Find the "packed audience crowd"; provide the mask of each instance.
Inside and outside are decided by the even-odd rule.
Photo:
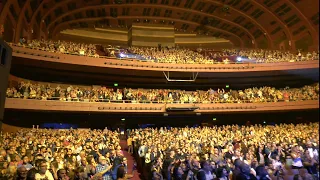
[[[33,84],[29,82],[20,81],[17,86],[9,87],[6,93],[6,98],[18,98],[44,100],[70,101],[93,102],[110,102],[153,103],[232,103],[246,103],[265,102],[294,101],[313,100],[318,99],[319,93],[319,83],[298,88],[291,88],[287,87],[283,89],[278,89],[271,87],[250,88],[243,90],[220,89],[216,90],[210,89],[207,91],[190,91],[161,89],[132,89],[130,88],[118,89],[103,87],[88,87],[82,88],[70,85],[64,85],[63,89],[59,84],[52,88],[50,84],[45,85],[43,84]]]
[[[254,63],[263,63],[286,62],[291,62],[313,60],[319,60],[319,52],[312,52],[303,53],[300,51],[297,53],[286,52],[277,50],[249,49],[226,49],[219,51],[204,53],[208,50],[199,48],[198,50],[194,50],[175,47],[171,48],[165,47],[160,48],[152,47],[134,47],[124,48],[94,44],[87,44],[61,41],[43,40],[32,40],[28,42],[22,37],[18,45],[20,46],[52,52],[94,57],[114,57],[123,58],[128,57],[140,60],[147,60],[155,62],[163,63],[186,64],[204,64],[223,63],[227,64],[232,62],[241,63],[243,61]],[[236,60],[241,57],[241,60]]]
[[[41,50],[50,52],[67,54],[76,55],[89,56],[93,57],[97,57],[99,56],[96,51],[96,45],[92,44],[87,44],[81,43],[83,44],[78,43],[62,41],[56,41],[48,40],[48,41],[41,39],[43,40],[38,40],[34,39],[28,43],[24,40],[26,39],[21,39],[19,45],[25,47]]]
[[[178,48],[162,48],[160,51],[159,48],[151,48],[135,47],[131,47],[130,46],[129,51],[130,52],[141,55],[143,57],[148,60],[152,60],[160,63],[164,63],[185,64],[211,64],[215,61],[206,58],[198,52],[187,49]]]
[[[106,130],[58,130],[34,129],[23,129],[15,133],[9,133],[1,134],[0,139],[0,179],[11,180],[76,180],[99,179],[104,179],[117,180],[123,178],[128,170],[127,165],[127,161],[123,154],[120,145],[119,133],[115,131]]]
[[[303,53],[300,50],[299,52],[295,54],[290,52],[285,52],[277,50],[273,50],[255,49],[257,50],[251,49],[246,50],[232,49],[223,49],[221,53],[220,52],[214,53],[209,53],[209,57],[213,59],[215,59],[218,57],[228,56],[232,56],[241,57],[241,59],[248,60],[253,60],[258,63],[264,63],[285,62],[293,62],[300,61],[315,60],[319,60],[319,52],[315,52],[314,50],[311,54],[311,52]]]
[[[195,51],[187,49],[179,48],[152,48],[134,47],[130,47],[129,51],[140,55],[149,60],[153,60],[157,62],[164,63],[189,64],[209,64],[221,62],[224,63],[229,63],[233,61],[239,63],[243,60],[247,62],[262,63],[288,62],[302,61],[311,60],[319,60],[319,51],[317,54],[315,51],[311,53],[309,52],[305,54],[299,51],[296,55],[290,52],[286,52],[275,50],[251,49],[246,50],[234,49],[224,49],[220,51],[206,53],[206,51],[199,48]]]
[[[247,126],[243,126],[233,125],[196,128],[162,128],[158,129],[152,128],[133,130],[130,134],[128,141],[129,148],[132,144],[136,147],[135,153],[143,168],[147,170],[145,175],[147,179],[158,180],[169,179],[178,180],[211,180],[215,179],[222,180],[232,179],[236,180],[261,179],[306,179],[310,180],[319,178],[319,123],[312,123],[308,124],[283,124],[272,126],[263,126],[259,125]]]

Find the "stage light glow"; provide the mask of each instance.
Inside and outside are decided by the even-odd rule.
[[[121,53],[120,52],[120,57],[123,58],[126,56],[125,54]]]
[[[242,61],[242,57],[237,57],[237,61]]]

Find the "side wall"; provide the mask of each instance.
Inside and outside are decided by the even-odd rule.
[[[0,83],[1,81],[0,86],[0,127],[1,129],[2,119],[3,121],[4,110],[6,95],[6,91],[8,83],[8,79],[11,66],[12,52],[12,48],[0,38]]]

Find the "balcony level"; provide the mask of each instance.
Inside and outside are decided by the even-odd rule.
[[[198,89],[220,88],[229,85],[234,89],[241,89],[256,86],[266,86],[283,87],[288,86],[292,87],[315,83],[319,81],[319,62],[315,60],[311,61],[295,62],[267,63],[250,63],[228,64],[172,64],[134,61],[129,59],[122,60],[107,58],[98,58],[52,53],[43,51],[18,47],[13,47],[13,56],[11,74],[28,79],[43,81],[61,82],[81,84],[98,84],[112,86],[116,83],[121,87],[144,88],[169,88]],[[175,81],[176,80],[189,80],[193,78],[194,74],[198,74],[194,81]],[[166,76],[170,75],[170,79],[174,81],[167,81]]]

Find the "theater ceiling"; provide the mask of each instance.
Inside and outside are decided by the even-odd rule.
[[[263,48],[277,48],[282,42],[286,46],[292,46],[293,49],[299,49],[303,47],[318,47],[319,9],[319,0],[9,0],[0,1],[0,25],[4,25],[4,33],[10,34],[13,28],[12,41],[18,41],[22,34],[27,34],[35,38],[40,38],[41,36],[53,38],[62,31],[67,29],[90,28],[118,28],[127,29],[132,23],[155,24],[160,24],[170,26],[174,26],[176,32],[194,33],[221,38],[228,39],[236,46]]]

